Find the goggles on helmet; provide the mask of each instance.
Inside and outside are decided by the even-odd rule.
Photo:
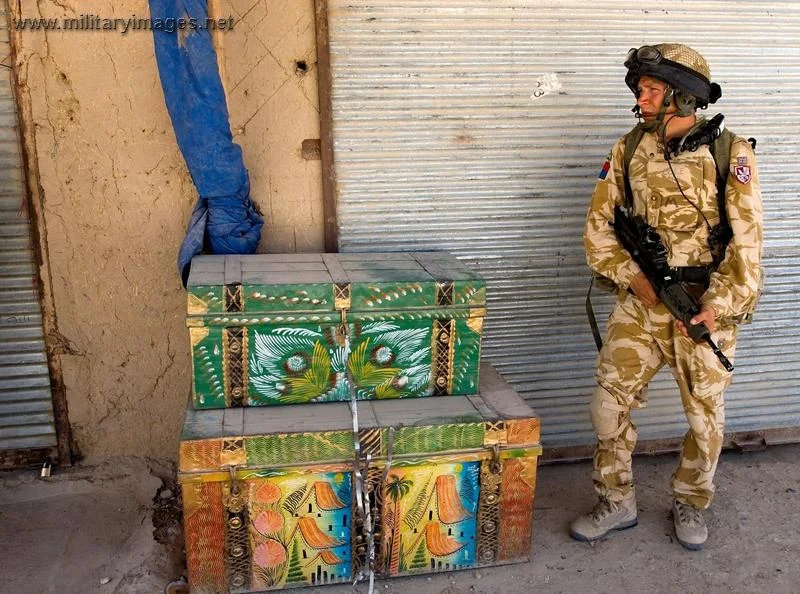
[[[660,63],[662,59],[662,54],[658,49],[652,46],[643,46],[639,48],[631,48],[628,53],[624,62],[624,66],[629,69],[635,69],[638,63],[653,65]]]

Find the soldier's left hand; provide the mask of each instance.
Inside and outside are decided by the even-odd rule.
[[[707,305],[703,305],[700,312],[690,320],[691,325],[696,325],[704,322],[710,333],[713,332],[715,328],[715,319],[716,313],[712,306]],[[689,336],[686,326],[682,321],[678,320],[677,319],[676,324],[683,335],[687,337]]]

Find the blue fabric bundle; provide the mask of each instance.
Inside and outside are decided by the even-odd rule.
[[[218,254],[239,254],[254,253],[260,240],[263,219],[250,198],[249,176],[243,161],[241,148],[234,143],[230,129],[225,95],[219,73],[210,31],[206,26],[208,14],[207,0],[149,0],[153,29],[156,59],[166,103],[179,146],[199,195],[178,258],[179,271],[185,286],[192,257],[205,250]]]

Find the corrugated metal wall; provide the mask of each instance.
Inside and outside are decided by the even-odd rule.
[[[576,445],[594,441],[587,414],[596,354],[583,307],[588,278],[581,238],[585,210],[601,164],[614,141],[636,123],[629,110],[635,101],[624,84],[623,58],[630,47],[665,41],[686,42],[705,54],[725,95],[709,112],[723,111],[730,129],[759,139],[758,154],[765,207],[767,284],[756,324],[742,329],[734,386],[728,391],[728,431],[800,426],[800,310],[797,296],[800,285],[800,208],[800,13],[795,2],[682,1],[662,2],[490,0],[329,0],[334,142],[339,240],[342,251],[447,249],[488,277],[490,301],[484,355],[533,402],[542,419],[545,445]],[[636,414],[642,439],[682,435],[685,424],[672,377],[664,370],[650,390],[650,407]],[[601,300],[600,311],[611,311],[608,298]]]
[[[12,85],[6,10],[5,6],[0,6],[0,56],[4,57],[0,71],[0,450],[10,450],[56,446],[56,438],[48,369],[42,326],[41,308],[36,287],[37,276],[31,244],[29,215],[27,211],[17,117]]]

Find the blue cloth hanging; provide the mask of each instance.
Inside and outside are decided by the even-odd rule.
[[[254,253],[260,240],[263,219],[250,198],[249,176],[243,161],[241,148],[234,143],[230,128],[225,95],[219,73],[210,30],[205,27],[208,17],[207,0],[149,0],[157,65],[167,107],[179,146],[199,195],[178,255],[178,267],[185,287],[192,257],[205,250],[217,254],[241,254]],[[177,27],[180,18],[187,24],[193,18],[198,27]]]

